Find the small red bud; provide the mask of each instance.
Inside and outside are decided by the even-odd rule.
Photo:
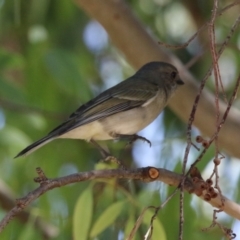
[[[204,197],[205,202],[206,201],[210,201],[211,199],[211,198],[210,194],[205,194]]]
[[[210,187],[213,183],[212,179],[207,179],[206,182]]]
[[[207,148],[209,146],[209,142],[205,140],[202,142],[202,146],[205,148]]]
[[[196,142],[201,143],[203,140],[202,135],[201,137],[200,135],[196,137]]]

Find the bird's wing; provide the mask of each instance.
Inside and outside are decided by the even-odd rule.
[[[83,125],[106,117],[120,112],[129,110],[133,108],[141,106],[151,99],[155,97],[159,89],[158,86],[144,81],[139,83],[137,86],[133,79],[128,79],[127,85],[122,82],[116,86],[109,89],[80,107],[72,114],[70,116],[68,120],[50,132],[49,134],[54,136],[61,135],[73,129]]]

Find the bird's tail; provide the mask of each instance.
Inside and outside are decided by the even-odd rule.
[[[17,154],[14,158],[15,158],[25,155],[25,156],[33,152],[44,145],[51,141],[55,139],[55,137],[53,137],[49,135],[50,136],[47,136],[35,142],[27,147]]]

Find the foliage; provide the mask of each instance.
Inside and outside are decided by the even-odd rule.
[[[91,144],[80,140],[56,140],[26,158],[12,159],[20,150],[44,135],[63,120],[81,104],[103,90],[111,86],[134,72],[111,43],[103,29],[70,1],[35,1],[4,1],[0,3],[0,156],[0,178],[13,192],[16,197],[22,197],[37,186],[32,180],[35,176],[35,168],[41,166],[49,178],[66,175],[79,171],[87,171],[98,168],[97,164],[101,157]],[[24,224],[15,219],[1,234],[1,239],[43,239],[41,230],[34,226],[34,221],[39,217],[51,226],[56,226],[59,232],[50,239],[124,239],[145,207],[153,205],[158,206],[173,189],[160,183],[143,183],[123,180],[105,182],[96,182],[76,184],[58,189],[43,195],[27,211],[31,214],[28,222]],[[163,42],[174,44],[184,43],[202,24],[209,20],[212,4],[203,5],[200,1],[196,1],[196,6],[192,6],[191,1],[139,1],[129,1],[131,8],[148,28]],[[181,161],[186,141],[186,126],[168,108],[159,119],[144,132],[154,145],[148,149],[144,157],[125,147],[125,143],[109,141],[105,143],[114,155],[121,158],[128,167],[147,166],[153,163],[157,167],[164,167],[181,172]],[[209,233],[200,230],[210,225],[212,210],[205,212],[206,205],[191,196],[185,196],[185,223],[184,239],[219,239],[222,235],[219,229],[214,229]],[[158,213],[153,239],[176,239],[178,235],[179,209],[179,198],[175,197]],[[185,64],[198,54],[204,54],[190,70],[200,80],[210,65],[210,54],[205,46],[208,37],[202,33],[189,47],[179,50],[172,50]],[[221,61],[226,90],[230,92],[237,75],[240,60],[239,47],[240,34],[238,30]],[[239,5],[228,11],[217,22],[217,37],[222,40],[236,17]],[[223,187],[229,196],[240,202],[240,194],[233,186],[239,186],[239,179],[229,179],[222,177]],[[148,213],[134,239],[142,239],[149,225],[150,218]],[[209,163],[214,154],[211,148],[201,163],[201,170],[208,172]],[[231,170],[235,165],[234,160],[227,156],[222,172]],[[225,215],[221,220],[226,226],[231,227],[234,221]],[[146,143],[138,142],[135,147],[145,148]],[[6,213],[7,209],[1,208],[0,213],[1,218]],[[196,158],[197,151],[191,153],[192,160]],[[208,84],[210,90],[214,85],[210,80]],[[148,155],[152,157],[150,164]],[[99,33],[96,40],[95,32]],[[222,6],[228,1],[222,1]]]

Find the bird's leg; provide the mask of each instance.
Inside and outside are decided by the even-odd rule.
[[[131,135],[116,134],[112,134],[114,135],[114,138],[125,139],[129,140],[129,144],[133,144],[132,143],[139,139],[148,143],[150,146],[151,148],[151,141],[147,139],[146,138],[135,134]]]
[[[101,154],[104,159],[103,161],[106,162],[112,162],[116,163],[123,168],[125,168],[125,167],[120,160],[119,160],[115,157],[113,156],[99,145],[97,142],[91,139],[90,142],[99,150]]]
[[[103,158],[105,159],[111,156],[111,154],[100,146],[95,140],[91,139],[90,141],[100,152]]]

